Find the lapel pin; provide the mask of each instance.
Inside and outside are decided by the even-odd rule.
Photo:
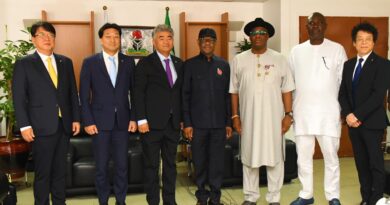
[[[220,77],[223,73],[223,71],[219,68],[217,68],[217,73]]]

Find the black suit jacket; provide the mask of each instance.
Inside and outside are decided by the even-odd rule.
[[[388,81],[387,83],[390,67],[390,61],[380,57],[373,52],[368,57],[363,66],[358,82],[355,93],[355,102],[353,102],[352,91],[352,78],[355,67],[357,61],[356,57],[349,60],[344,63],[344,67],[341,85],[339,93],[339,102],[341,106],[341,114],[345,117],[352,112],[362,123],[362,126],[369,129],[382,129],[386,128],[388,121],[385,108],[383,104],[387,88],[388,90]]]
[[[166,127],[172,113],[173,127],[179,130],[181,119],[181,90],[183,75],[182,66],[183,62],[178,58],[174,56],[171,56],[177,75],[177,79],[171,89],[163,66],[156,52],[154,52],[138,62],[135,73],[135,98],[136,116],[137,120],[147,119],[150,129],[163,129]]]
[[[200,54],[184,62],[184,76],[182,92],[182,100],[184,127],[207,128],[224,128],[231,125],[231,101],[229,92],[230,72],[230,68],[228,63],[220,57],[214,56],[212,57],[210,62],[208,62],[207,57],[202,54]]]
[[[80,78],[80,97],[82,112],[82,118],[83,126],[87,126],[95,124],[99,130],[111,130],[114,128],[115,120],[117,120],[118,128],[127,131],[130,119],[135,120],[135,113],[133,107],[130,110],[129,96],[133,102],[134,71],[135,67],[134,58],[118,53],[118,70],[115,88],[112,84],[107,69],[105,65],[104,58],[102,53],[98,53],[85,59],[83,62]]]
[[[58,88],[56,89],[43,62],[37,52],[16,61],[13,74],[13,85],[12,87],[17,126],[19,128],[27,126],[32,126],[35,135],[41,136],[54,134],[57,130],[58,126],[58,108],[60,108],[65,132],[69,134],[72,130],[72,122],[80,122],[79,103],[75,79],[72,62],[69,58],[61,55],[54,54],[56,62],[58,75]]]

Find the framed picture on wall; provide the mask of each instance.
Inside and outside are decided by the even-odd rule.
[[[121,36],[121,52],[126,55],[132,56],[139,59],[140,58],[144,57],[152,53],[153,51],[152,34],[154,27],[146,26],[121,26],[122,35]]]

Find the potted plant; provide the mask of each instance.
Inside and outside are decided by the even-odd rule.
[[[248,41],[245,37],[244,40],[240,42],[239,41],[235,47],[236,49],[237,47],[239,51],[236,53],[240,53],[249,49],[251,49],[251,43],[252,42]]]
[[[12,80],[14,65],[15,61],[28,54],[34,47],[31,41],[21,40],[14,41],[6,40],[3,49],[0,49],[0,72],[2,76],[0,79],[0,122],[4,120],[6,121],[6,136],[0,138],[0,170],[8,174],[11,179],[23,177],[25,172],[25,166],[30,149],[30,145],[21,138],[16,136],[14,130],[15,120],[15,116],[12,98]],[[22,31],[28,34],[28,31]]]

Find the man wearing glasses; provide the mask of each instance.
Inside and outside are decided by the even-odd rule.
[[[32,151],[34,162],[34,195],[34,205],[45,205],[49,203],[51,197],[52,204],[61,205],[65,205],[65,185],[66,155],[70,136],[78,134],[80,129],[80,123],[79,103],[72,61],[67,57],[53,53],[55,45],[55,39],[56,31],[52,24],[45,22],[38,22],[31,27],[32,41],[36,49],[36,52],[21,59],[16,61],[13,76],[13,84],[12,88],[16,119],[18,128],[20,128],[23,139],[32,144]]]
[[[251,49],[236,55],[233,61],[230,85],[230,90],[232,101],[232,114],[233,126],[238,133],[241,134],[241,158],[243,166],[243,183],[244,201],[241,205],[255,205],[260,196],[259,191],[259,170],[260,166],[266,166],[267,170],[268,190],[266,197],[267,202],[271,205],[279,205],[280,197],[280,190],[282,186],[284,177],[284,143],[283,134],[288,130],[292,123],[292,91],[295,88],[292,75],[286,59],[279,53],[271,49],[267,48],[267,40],[275,34],[274,26],[260,18],[256,18],[255,20],[247,24],[244,29],[245,34],[250,37],[251,45]]]
[[[223,59],[214,55],[215,45],[217,37],[215,31],[210,28],[204,28],[200,30],[198,38],[198,45],[200,49],[200,54],[186,61],[184,65],[184,78],[182,92],[182,99],[184,122],[184,132],[187,139],[191,141],[192,155],[195,168],[196,182],[198,188],[196,195],[198,201],[196,205],[207,205],[220,205],[221,191],[221,187],[224,170],[224,150],[226,138],[231,136],[232,131],[231,124],[231,107],[229,90],[230,68],[228,63]],[[205,189],[206,184],[210,186],[210,190]]]
[[[324,184],[325,196],[330,205],[340,205],[340,176],[339,161],[337,153],[339,148],[341,131],[340,112],[338,101],[338,92],[342,77],[343,64],[347,59],[344,48],[339,44],[324,38],[325,31],[327,26],[325,18],[321,13],[316,12],[309,16],[306,26],[309,36],[309,40],[296,46],[292,49],[289,61],[292,72],[295,78],[296,88],[293,101],[295,139],[298,157],[298,173],[299,179],[302,185],[302,189],[299,193],[299,197],[290,204],[293,205],[305,205],[314,203],[313,192],[313,157],[315,145],[315,138],[318,141],[324,158],[325,168]]]

